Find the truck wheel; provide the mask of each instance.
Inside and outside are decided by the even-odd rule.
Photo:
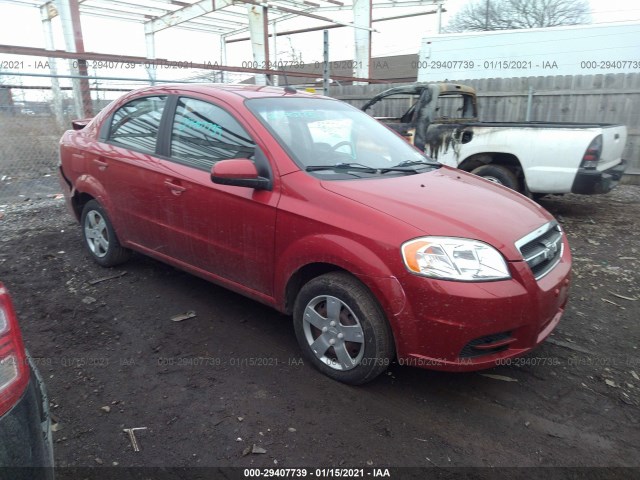
[[[103,208],[97,201],[91,200],[84,206],[81,217],[82,234],[89,252],[93,260],[100,265],[104,267],[111,267],[122,263],[129,259],[130,254],[129,250],[121,246],[110,221]]]
[[[356,385],[369,382],[386,370],[394,356],[394,348],[392,332],[383,312],[375,299],[366,287],[354,277],[344,272],[333,272],[314,278],[303,286],[296,300],[293,313],[295,334],[306,359],[327,376],[344,383]]]
[[[519,192],[519,183],[515,174],[510,170],[508,168],[501,165],[490,164],[488,165],[484,165],[471,171],[474,174],[492,182],[499,184]]]

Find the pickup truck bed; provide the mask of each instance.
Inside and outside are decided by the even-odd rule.
[[[626,126],[604,123],[548,122],[482,122],[478,120],[475,91],[466,85],[445,84],[418,84],[392,88],[375,96],[363,107],[365,111],[381,100],[391,96],[418,97],[414,104],[400,117],[375,117],[439,162],[468,171],[526,194],[537,196],[548,194],[579,193],[583,194],[606,193],[616,186],[628,165],[621,157],[627,138]]]

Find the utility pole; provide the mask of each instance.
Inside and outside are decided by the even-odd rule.
[[[485,22],[485,31],[488,31],[489,16],[490,4],[490,0],[486,0]]]
[[[329,60],[329,32],[325,29],[323,32],[323,88],[323,95],[328,96],[329,92],[330,81]]]

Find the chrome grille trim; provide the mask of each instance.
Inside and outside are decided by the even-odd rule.
[[[556,221],[551,221],[532,232],[515,242],[516,246],[529,266],[536,280],[540,279],[550,272],[559,262],[563,254],[563,233],[561,228]]]

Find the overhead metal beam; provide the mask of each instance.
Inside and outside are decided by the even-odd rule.
[[[245,15],[244,21],[240,21],[233,19],[231,19],[220,17],[220,12],[213,12],[193,20],[189,23],[200,23],[227,29],[231,30],[242,26],[249,25]]]
[[[149,21],[145,23],[145,33],[153,33],[175,26],[206,14],[233,4],[234,0],[202,0],[193,4],[170,13],[158,18]]]
[[[358,29],[363,29],[371,31],[376,31],[370,27],[364,27],[353,23],[336,21],[328,17],[317,15],[308,11],[291,9],[287,7],[283,7],[272,2],[265,2],[254,0],[237,0],[237,1],[253,5],[265,7],[271,9],[306,17],[313,18],[317,20],[322,20],[334,24],[349,26]]]
[[[400,0],[398,1],[392,1],[388,3],[372,3],[372,9],[387,8],[403,8],[429,6],[437,6],[437,0]],[[318,12],[352,10],[352,5],[340,5],[336,4],[334,5],[322,6],[315,9]]]
[[[146,21],[146,16],[141,13],[137,13],[123,12],[119,10],[101,7],[96,7],[89,5],[87,6],[82,6],[81,11],[82,15],[89,15],[120,20],[127,21],[132,21],[140,23]]]
[[[144,65],[150,62],[154,62],[161,65],[168,65],[184,63],[184,60],[177,60],[159,59],[153,60],[145,57],[116,55],[92,52],[77,53],[60,50],[51,51],[46,49],[11,45],[0,44],[0,54],[18,55],[59,58],[89,60],[108,62],[131,63]],[[189,67],[195,69],[233,72],[242,73],[280,75],[288,74],[296,77],[300,77],[318,79],[317,73],[296,72],[293,74],[289,71],[239,67],[224,65],[218,65],[206,63],[200,63],[192,62]],[[385,80],[377,80],[366,78],[362,78],[347,76],[337,76],[333,75],[332,79],[342,82],[354,82],[359,81],[373,83],[389,83]]]
[[[298,17],[300,15],[291,14],[287,14],[271,19],[280,22],[285,21],[287,20]],[[248,26],[246,27],[240,28],[236,30],[232,31],[225,35],[225,37],[231,36],[243,33],[248,32]]]
[[[159,16],[170,13],[179,8],[179,7],[167,3],[165,7],[152,7],[144,5],[141,5],[124,0],[109,0],[108,5],[110,7],[121,7],[125,12],[146,15]],[[100,8],[106,7],[100,1],[95,5],[91,4],[81,5],[81,13],[84,7],[94,6]],[[176,8],[166,8],[170,5],[174,6]]]
[[[277,32],[276,36],[283,36],[317,31],[338,28],[344,28],[344,25],[329,24],[329,25],[292,30],[281,32]],[[434,11],[422,12],[411,14],[400,15],[396,16],[373,19],[371,23],[408,18],[412,18],[416,16],[438,14],[437,10]],[[250,37],[243,37],[225,40],[228,43],[235,43],[250,40]],[[442,9],[442,12],[446,12],[446,9]],[[273,37],[273,34],[269,34],[269,37]]]

